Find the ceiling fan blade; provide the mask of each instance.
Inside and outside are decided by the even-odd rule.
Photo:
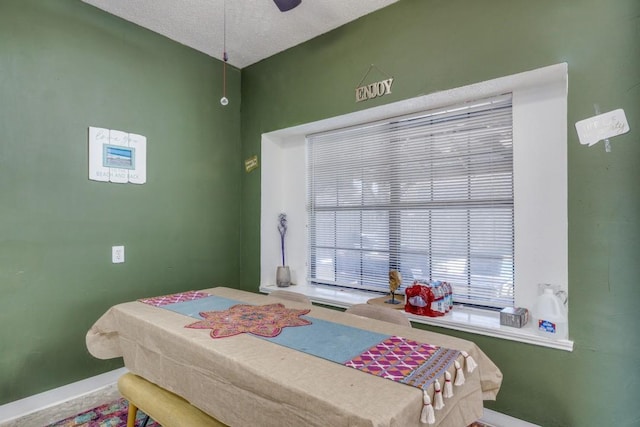
[[[285,12],[294,8],[300,4],[302,0],[274,0],[274,2],[277,6],[281,12]]]

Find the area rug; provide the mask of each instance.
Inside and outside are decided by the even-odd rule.
[[[45,427],[126,427],[128,407],[128,401],[122,398],[116,401],[108,403],[76,415],[49,425]],[[135,425],[137,427],[142,427],[146,416],[142,411],[138,410]],[[162,427],[150,418],[147,427]]]

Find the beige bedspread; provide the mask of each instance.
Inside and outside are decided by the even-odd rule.
[[[125,365],[129,370],[183,397],[197,407],[230,426],[322,426],[415,426],[426,427],[420,421],[423,394],[419,389],[371,375],[246,334],[222,339],[211,339],[208,330],[190,329],[183,327],[195,321],[190,317],[135,301],[114,306],[98,319],[86,335],[87,348],[92,355],[103,360],[123,356]],[[445,407],[435,412],[437,426],[464,427],[482,416],[483,400],[495,400],[503,375],[490,359],[472,342],[426,331],[364,318],[325,308],[314,306],[308,316],[391,335],[398,335],[421,342],[469,352],[479,366],[471,373],[465,372],[466,384],[454,388],[455,396],[445,400]],[[290,308],[305,308],[304,304],[218,286],[204,292],[256,305],[279,302]]]

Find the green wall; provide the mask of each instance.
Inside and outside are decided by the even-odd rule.
[[[144,296],[237,283],[239,276],[240,194],[242,166],[240,158],[240,71],[232,69],[228,74],[229,106],[220,107],[222,71],[221,62],[76,0],[0,0],[0,404],[79,380],[121,366],[121,359],[103,362],[88,355],[84,340],[88,328],[110,305]],[[88,126],[96,126],[142,134],[148,138],[147,183],[143,185],[102,183],[88,180]],[[126,263],[111,264],[111,245],[125,244]]]
[[[229,72],[230,106],[220,107],[221,62],[75,0],[0,0],[0,331],[0,405],[118,367],[122,361],[98,361],[87,353],[83,339],[88,328],[110,305],[144,296],[225,284],[256,292],[259,280],[260,171],[244,174],[241,160],[259,153],[261,133],[561,62],[569,63],[569,101],[568,122],[569,188],[570,334],[576,349],[571,353],[447,330],[438,330],[475,341],[496,362],[506,376],[498,400],[487,407],[546,426],[608,425],[630,426],[638,423],[635,399],[640,393],[640,335],[634,329],[640,322],[640,289],[635,282],[640,275],[640,180],[638,132],[640,119],[640,0],[537,0],[406,0],[240,71]],[[148,182],[142,186],[98,183],[87,179],[87,127],[97,126],[143,134],[148,137]],[[605,154],[602,143],[590,148],[579,145],[572,123],[592,115],[594,102],[604,111],[624,107],[632,132],[612,139],[613,153]],[[372,63],[394,77],[393,95],[355,105],[354,89]],[[110,264],[110,246],[126,245],[126,264]]]
[[[640,147],[637,130],[640,125],[640,0],[535,0],[402,0],[396,4],[242,70],[242,158],[260,153],[260,134],[379,105],[562,62],[569,63],[568,146],[570,336],[576,343],[572,353],[469,334],[439,330],[477,342],[504,372],[503,387],[496,402],[487,404],[488,408],[546,426],[630,426],[639,423],[636,399],[640,394],[640,335],[635,328],[640,322],[640,285],[640,222]],[[241,288],[254,291],[259,283],[260,173],[243,174],[242,207]],[[612,139],[613,152],[606,154],[602,143],[590,148],[579,145],[573,123],[594,114],[594,102],[604,112],[623,107],[632,131]],[[354,90],[372,63],[395,78],[392,95],[358,104],[354,103]],[[374,75],[373,81],[386,77]]]

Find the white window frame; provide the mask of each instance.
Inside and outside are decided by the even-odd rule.
[[[280,263],[280,242],[276,227],[278,213],[287,212],[289,227],[286,243],[286,253],[295,286],[290,289],[310,296],[315,301],[344,308],[372,297],[363,292],[306,285],[308,252],[307,235],[305,140],[306,135],[436,108],[511,92],[513,96],[515,238],[515,261],[516,305],[531,309],[538,293],[538,284],[549,283],[568,293],[567,158],[567,64],[563,63],[355,112],[315,122],[263,134],[261,149],[261,263],[260,290],[267,293],[275,288],[275,269]],[[498,313],[456,307],[451,314],[441,318],[410,317],[412,321],[572,351],[574,342],[567,340],[551,340],[536,334],[531,322],[521,329],[500,326]]]

